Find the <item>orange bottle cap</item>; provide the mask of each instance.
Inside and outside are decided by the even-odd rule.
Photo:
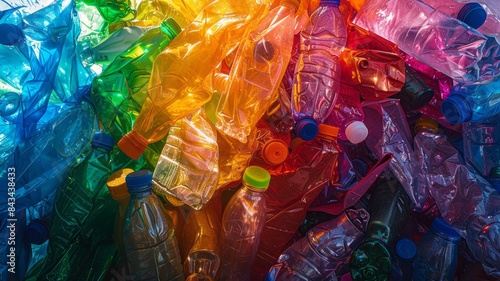
[[[121,138],[117,145],[126,155],[132,159],[137,160],[143,153],[148,146],[148,142],[140,135],[133,130]]]
[[[266,142],[262,150],[262,157],[268,164],[272,165],[276,165],[280,164],[286,160],[288,156],[289,152],[286,143],[281,140],[276,139]]]
[[[429,129],[435,132],[436,134],[438,131],[438,122],[430,118],[424,117],[420,117],[416,122],[415,127],[415,129],[417,132],[419,128],[424,128]]]
[[[339,128],[337,127],[324,124],[319,124],[318,127],[318,134],[325,138],[332,139],[336,139],[338,135],[339,131]]]
[[[113,200],[118,201],[128,198],[130,195],[127,188],[125,179],[127,175],[134,172],[135,171],[129,168],[127,168],[119,170],[111,175],[108,179],[106,183],[109,191]]]

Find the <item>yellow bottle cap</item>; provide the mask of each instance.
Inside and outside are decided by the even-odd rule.
[[[434,120],[430,118],[426,117],[420,117],[416,122],[415,126],[415,130],[418,131],[420,128],[425,129],[429,129],[435,132],[436,134],[438,131],[438,123]]]
[[[118,201],[122,200],[129,197],[130,195],[127,188],[126,181],[126,179],[125,181],[127,175],[134,172],[134,170],[127,168],[125,168],[114,173],[109,177],[106,183],[109,191],[113,200]]]

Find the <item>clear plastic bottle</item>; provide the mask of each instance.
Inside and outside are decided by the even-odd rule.
[[[462,128],[464,152],[464,157],[468,163],[470,163],[483,177],[487,177],[492,169],[493,168],[500,165],[500,114],[498,114],[480,122],[465,122],[462,124]]]
[[[396,43],[401,50],[440,71],[459,82],[471,83],[487,81],[499,75],[498,69],[494,67],[497,63],[494,55],[495,51],[487,50],[492,47],[498,49],[498,44],[488,45],[486,37],[460,21],[435,10],[431,7],[417,0],[375,0],[373,1],[366,1],[354,19],[354,23],[365,29],[369,30],[390,41]]]
[[[217,121],[216,126],[218,130],[229,136],[237,139],[241,142],[246,143],[251,130],[264,114],[269,107],[277,99],[277,91],[290,60],[292,47],[296,12],[299,4],[298,0],[282,0],[279,6],[270,11],[260,23],[248,34],[246,39],[241,42],[229,75],[229,79],[224,95],[222,95],[217,108]]]
[[[413,265],[413,280],[418,281],[433,280],[450,281],[454,280],[455,273],[458,263],[458,247],[462,237],[441,218],[436,218],[432,223],[432,225],[425,236],[420,240],[417,246],[417,255]]]
[[[340,0],[322,0],[319,7],[311,15],[311,19],[301,32],[300,55],[296,66],[292,99],[292,110],[296,125],[295,130],[300,137],[305,140],[310,140],[317,136],[317,125],[325,120],[331,112],[336,101],[340,85],[340,64],[338,59],[346,44],[347,38],[347,31],[345,21],[338,7]]]
[[[454,86],[448,98],[442,102],[441,107],[442,113],[449,122],[453,124],[459,124],[465,122],[479,122],[500,113],[500,77],[491,82],[486,84],[475,85],[459,84]]]
[[[350,256],[356,247],[361,243],[366,231],[367,224],[369,219],[369,214],[363,209],[356,210],[352,209],[348,209],[334,219],[317,225],[307,232],[306,236],[297,241],[285,250],[278,260],[278,264],[272,267],[270,271],[273,280],[322,280],[332,273],[335,275],[335,270],[341,266]]]
[[[364,141],[368,134],[368,130],[363,122],[364,118],[364,114],[361,105],[360,93],[349,85],[343,84],[339,90],[337,98],[333,105],[333,110],[326,120],[326,124],[340,128],[339,133],[339,139],[344,140],[349,140],[352,144],[357,144]]]
[[[286,91],[284,87],[283,81],[278,89],[278,98],[268,109],[263,117],[263,118],[271,127],[274,131],[283,133],[287,133],[291,132],[294,128],[294,122],[291,111],[291,103],[290,94]]]
[[[174,196],[186,204],[198,210],[209,201],[216,189],[219,172],[218,168],[219,154],[216,132],[212,125],[205,115],[202,107],[191,114],[177,121],[170,129],[167,141],[158,160],[153,176],[154,190],[157,194],[164,196],[169,195]]]
[[[221,243],[222,247],[221,254],[222,263],[220,280],[224,281],[229,280],[250,280],[250,270],[255,258],[261,237],[262,229],[264,225],[266,212],[266,201],[264,195],[270,181],[270,174],[265,169],[255,166],[250,166],[245,169],[242,181],[242,185],[238,191],[232,196],[224,211],[222,220]]]
[[[237,46],[247,29],[256,24],[267,13],[271,0],[257,1],[252,0],[238,1],[217,0],[204,7],[193,22],[186,27],[172,43],[155,60],[148,88],[148,96],[134,124],[133,129],[120,140],[118,144],[119,148],[131,158],[136,159],[141,155],[149,144],[160,140],[166,136],[170,127],[178,120],[184,117],[210,100],[211,92],[204,90],[201,85],[206,76]],[[212,29],[214,32],[205,32]]]
[[[150,171],[146,170],[141,170],[127,175],[126,182],[131,198],[125,215],[125,219],[123,236],[128,264],[130,270],[133,275],[133,280],[174,280],[183,281],[184,277],[179,250],[171,218],[165,215],[159,200],[152,191],[152,175]]]
[[[467,245],[475,259],[481,262],[487,274],[499,278],[500,276],[500,263],[498,262],[500,255],[500,213],[495,216],[476,216],[469,221],[466,228],[466,239]]]

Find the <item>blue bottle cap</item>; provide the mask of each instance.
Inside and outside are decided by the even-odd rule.
[[[318,132],[318,125],[316,121],[311,118],[304,118],[297,122],[296,126],[295,127],[295,131],[300,138],[306,141],[308,141],[312,140],[317,136]]]
[[[417,252],[417,246],[412,240],[405,238],[399,240],[396,244],[396,252],[398,256],[402,259],[407,261],[411,260],[416,256]]]
[[[340,4],[340,0],[321,0],[320,4],[333,4],[339,6]]]
[[[110,135],[100,132],[98,132],[94,134],[92,141],[92,146],[102,148],[110,151],[113,149],[114,145],[114,138]]]
[[[458,232],[455,231],[444,219],[440,218],[435,218],[432,223],[431,228],[435,233],[445,239],[453,242],[457,242],[461,240],[461,237]]]
[[[28,224],[25,230],[25,237],[26,241],[32,244],[40,245],[47,241],[49,237],[49,233],[48,224],[45,222],[41,220],[35,219],[37,220],[34,220]]]
[[[465,23],[471,27],[475,29],[476,29],[483,25],[486,20],[487,16],[487,14],[483,7],[480,4],[476,3],[466,3],[459,12],[457,16],[457,19]]]
[[[135,194],[147,192],[151,190],[152,186],[152,173],[148,170],[141,170],[131,173],[126,176],[126,183],[128,190],[130,194]]]
[[[472,117],[472,110],[469,103],[465,98],[460,95],[452,95],[442,102],[441,106],[441,110],[444,116],[450,123],[454,124],[458,124],[469,121]]]
[[[24,36],[20,28],[12,24],[0,24],[0,32],[3,36],[0,36],[0,44],[4,45],[11,46],[18,44],[22,40]]]

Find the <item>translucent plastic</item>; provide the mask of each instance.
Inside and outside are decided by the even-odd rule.
[[[131,198],[126,212],[123,236],[129,269],[133,276],[133,280],[174,280],[183,281],[184,278],[181,259],[172,221],[170,217],[165,215],[162,210],[162,206],[157,196],[150,192],[146,192],[141,194],[131,194]]]
[[[365,123],[369,130],[368,136],[365,142],[368,147],[379,159],[390,152],[393,156],[389,167],[397,179],[401,182],[411,201],[415,210],[421,210],[428,196],[428,189],[425,174],[418,162],[412,147],[412,137],[406,119],[404,112],[401,107],[398,100],[392,99],[388,99],[378,102],[366,102],[362,103],[365,116]]]
[[[344,19],[337,5],[330,3],[321,3],[317,10],[312,13],[310,21],[301,32],[300,54],[295,71],[294,85],[292,97],[292,111],[295,122],[306,117],[314,119],[318,124],[323,122],[329,115],[337,98],[340,84],[340,65],[338,58],[346,45],[347,35],[347,31]]]
[[[417,246],[417,256],[414,262],[413,267],[414,267],[412,280],[418,281],[431,280],[452,281],[454,278],[458,263],[458,251],[460,239],[452,241],[448,240],[437,234],[431,228],[423,238],[419,242]]]
[[[103,73],[94,79],[92,85],[92,96],[98,113],[98,117],[104,131],[109,133],[117,140],[132,129],[135,120],[147,96],[147,86],[149,81],[154,60],[160,53],[175,37],[180,31],[179,27],[171,19],[162,23],[162,26],[154,28],[148,31],[122,53],[118,55],[114,61],[103,71]]]
[[[232,196],[224,211],[222,220],[221,243],[221,260],[222,260],[220,281],[237,280],[252,280],[250,277],[250,271],[258,249],[261,238],[261,233],[265,222],[266,212],[266,201],[264,195],[265,189],[254,188],[243,181],[242,185],[238,191]]]
[[[202,0],[204,1],[198,0],[162,0],[166,3],[167,3],[173,7],[183,15],[186,19],[188,23],[191,23],[206,6],[212,2],[208,0]]]
[[[295,21],[295,12],[297,8],[282,4],[269,12],[261,22],[247,35],[246,39],[241,42],[229,75],[228,85],[225,90],[225,94],[221,96],[216,114],[218,122],[216,124],[217,129],[229,136],[237,139],[243,143],[247,142],[247,136],[258,121],[263,116],[267,109],[277,98],[277,90],[280,84],[290,59],[293,39],[293,28]]]
[[[283,81],[278,90],[278,99],[270,106],[265,114],[264,113],[263,119],[267,121],[273,130],[279,132],[284,133],[288,133],[292,131],[294,127],[294,122],[291,111],[291,102],[290,98],[291,88],[289,93],[285,88]]]
[[[132,9],[130,0],[113,1],[111,0],[81,0],[86,4],[91,6],[95,6],[104,20],[109,23],[120,21],[125,21],[132,20],[136,15],[136,11]]]
[[[489,183],[484,179],[472,168],[466,165],[457,149],[443,136],[431,130],[421,129],[415,137],[414,141],[415,153],[420,164],[426,174],[430,195],[434,198],[439,209],[442,217],[463,236],[467,222],[476,214],[485,215],[495,211],[490,202],[500,199],[499,193],[493,189]]]
[[[134,22],[139,21],[147,22],[148,25],[159,24],[168,18],[172,18],[183,28],[187,26],[195,17],[189,17],[189,20],[180,12],[173,7],[169,2],[173,2],[169,0],[147,0],[145,1],[141,1],[137,7],[137,15]],[[200,5],[207,4],[201,1]]]
[[[486,84],[476,85],[457,84],[451,91],[449,98],[458,99],[463,106],[460,105],[457,109],[448,107],[443,104],[441,107],[444,115],[448,121],[454,124],[458,124],[464,122],[479,122],[500,113],[500,92],[499,88],[500,84],[500,78]]]
[[[282,84],[283,88],[289,96],[291,96],[293,89],[293,82],[295,75],[295,71],[296,65],[298,61],[300,53],[300,33],[294,36],[291,54],[290,60],[287,67],[284,75],[282,80]]]
[[[486,81],[499,75],[500,73],[496,67],[496,59],[491,52],[484,36],[463,23],[443,13],[436,11],[429,6],[417,0],[376,0],[366,2],[354,19],[354,23],[381,36],[386,39],[397,44],[399,48],[410,55],[440,71],[457,81],[469,83]],[[498,49],[498,44],[493,44],[492,49]]]
[[[471,219],[468,224],[466,230],[467,233],[466,240],[468,247],[471,251],[474,258],[482,263],[486,273],[492,276],[500,277],[500,265],[498,261],[500,257],[500,215],[498,214],[495,216],[477,216]]]
[[[491,169],[500,166],[500,115],[496,115],[481,122],[474,123],[466,122],[462,125],[463,138],[464,156],[467,162],[471,164],[483,177],[489,176]]]
[[[201,108],[191,114],[176,122],[170,129],[168,137],[157,164],[153,175],[154,189],[157,194],[174,196],[186,204],[198,210],[209,201],[216,189],[219,172],[218,166],[219,156],[219,147],[217,141],[216,131],[206,117],[202,108]]]
[[[178,120],[189,114],[195,108],[199,108],[211,98],[209,93],[197,89],[201,84],[203,80],[237,45],[247,28],[263,16],[268,8],[269,1],[256,2],[252,1],[230,1],[220,0],[207,5],[192,23],[170,44],[168,49],[161,53],[154,62],[152,74],[148,88],[148,97],[134,125],[132,132],[136,132],[141,142],[151,143],[162,139],[168,132],[169,128]],[[206,32],[206,30],[213,30],[213,32]]]
[[[252,269],[252,280],[259,280],[263,278],[270,266],[274,264],[285,248],[287,242],[292,238],[306,216],[307,210],[328,182],[338,182],[338,169],[337,165],[338,147],[334,138],[324,136],[320,133],[317,138],[312,141],[302,143],[294,148],[285,162],[269,170],[271,177],[271,183],[265,194],[267,203],[266,220],[262,234],[262,238],[257,257]]]
[[[345,263],[348,258],[364,237],[369,217],[369,214],[363,209],[357,210],[349,209],[334,219],[317,225],[308,231],[307,235],[294,243],[284,251],[278,260],[278,264],[272,267],[270,271],[273,280],[322,280],[332,273],[335,274],[335,270]]]
[[[338,138],[342,140],[348,140],[354,144],[363,142],[369,132],[362,122],[364,121],[364,114],[361,105],[360,92],[343,83],[339,90],[337,99],[333,104],[333,109],[324,123],[340,128]],[[352,123],[357,122],[356,125]]]

